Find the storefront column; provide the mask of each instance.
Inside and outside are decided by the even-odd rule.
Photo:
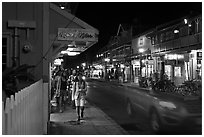
[[[130,81],[133,82],[134,82],[133,71],[133,66],[131,62],[130,67]]]
[[[162,81],[163,77],[163,76],[165,72],[165,63],[164,56],[159,57],[161,58],[161,67],[160,78]]]
[[[43,128],[44,134],[46,134],[48,133],[49,121],[49,91],[50,93],[49,88],[50,90],[49,85],[49,69],[51,59],[49,47],[50,47],[49,38],[49,12],[50,8],[49,7],[49,3],[47,2],[45,3],[43,3],[43,36],[43,55],[42,60],[43,58],[43,77],[42,75],[43,81],[43,114]]]

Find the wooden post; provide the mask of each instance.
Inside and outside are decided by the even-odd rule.
[[[14,135],[15,119],[15,111],[14,102],[15,104],[14,100],[14,96],[12,94],[11,96],[11,101],[10,99],[11,103],[11,134]]]
[[[5,114],[6,114],[5,117],[5,121],[6,127],[5,125],[6,129],[6,135],[9,135],[10,133],[11,128],[11,124],[10,119],[11,121],[10,110],[10,98],[7,98],[6,101]]]
[[[49,16],[50,4],[48,3],[43,3],[43,81],[44,85],[43,92],[43,124],[43,134],[47,134],[48,120],[49,115],[48,110],[48,91],[45,91],[49,89],[48,87],[49,77],[49,61],[51,61],[50,53],[50,49],[52,49],[52,48],[49,42]]]

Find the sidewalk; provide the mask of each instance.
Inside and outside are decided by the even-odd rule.
[[[115,122],[101,110],[95,106],[92,105],[87,102],[85,109],[84,116],[84,120],[79,123],[76,122],[77,117],[76,114],[75,109],[73,109],[69,106],[68,105],[63,113],[54,112],[56,113],[51,113],[50,118],[50,124],[49,135],[128,135],[128,133],[123,129]]]

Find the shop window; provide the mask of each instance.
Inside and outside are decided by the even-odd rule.
[[[155,38],[155,44],[158,44],[158,35],[156,35]]]
[[[195,21],[191,21],[193,22],[189,23],[189,35],[195,34],[196,30],[196,26]]]
[[[179,37],[186,36],[188,35],[188,26],[186,25],[180,28],[179,36],[181,36]]]
[[[151,37],[151,44],[154,45],[155,45],[155,37]]]
[[[3,37],[2,40],[2,71],[4,71],[7,66],[7,52],[8,52],[7,50],[8,46],[7,48],[8,45],[7,40],[8,42],[8,38],[7,37]]]
[[[202,22],[201,18],[199,19],[198,20],[198,32],[202,32]]]
[[[164,42],[165,40],[165,34],[163,32],[160,37],[160,42]]]
[[[144,45],[144,38],[143,37],[139,39],[139,44],[140,46]]]
[[[166,38],[165,36],[166,41],[171,40],[172,40],[174,36],[173,37],[173,32],[172,31],[168,31],[167,33],[166,31]]]
[[[167,78],[171,79],[171,65],[165,65],[165,74],[169,77]]]
[[[175,67],[174,70],[174,76],[177,77],[181,77],[181,67]]]

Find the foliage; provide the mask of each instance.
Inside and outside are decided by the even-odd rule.
[[[18,67],[12,68],[7,68],[2,74],[2,86],[4,94],[6,94],[7,97],[11,97],[9,96],[13,95],[20,90],[20,88],[22,84],[34,82],[34,77],[30,72],[29,74],[28,69],[32,68],[35,66],[30,66],[26,64],[22,65]]]

